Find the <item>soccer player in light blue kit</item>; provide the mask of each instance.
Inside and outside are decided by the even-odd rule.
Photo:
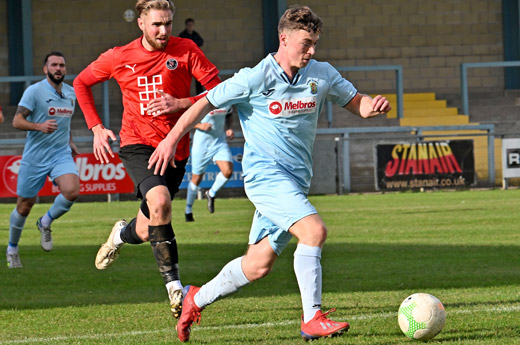
[[[312,174],[312,149],[315,138],[318,116],[326,101],[330,100],[359,116],[367,118],[388,112],[391,108],[387,99],[381,96],[372,97],[360,93],[329,64],[312,60],[322,25],[322,20],[307,7],[293,6],[284,13],[278,25],[279,47],[277,52],[269,55],[253,68],[245,68],[210,91],[207,96],[196,103],[183,115],[149,160],[149,166],[162,173],[172,161],[177,142],[202,116],[212,109],[233,104],[237,107],[245,140],[243,163],[245,192],[256,208],[246,254],[229,262],[216,277],[201,287],[185,286],[182,313],[177,325],[178,338],[182,341],[189,341],[192,322],[199,321],[203,309],[215,301],[268,274],[277,258],[293,236],[299,240],[294,255],[294,269],[300,290],[303,309],[301,324],[301,336],[307,340],[343,334],[349,327],[348,322],[336,322],[326,318],[333,309],[323,313],[321,309],[322,282],[321,251],[328,232],[325,224],[307,198]]]
[[[43,216],[39,218],[36,225],[41,234],[41,246],[44,251],[50,251],[53,246],[50,226],[53,221],[69,211],[79,194],[80,184],[77,169],[72,156],[79,153],[72,139],[70,128],[71,118],[74,112],[76,98],[73,88],[63,82],[66,72],[66,65],[64,55],[59,52],[51,52],[45,57],[43,70],[47,78],[30,86],[26,89],[19,103],[13,122],[14,127],[27,132],[27,137],[18,175],[17,188],[17,204],[10,217],[9,236],[9,242],[6,254],[8,268],[22,268],[18,251],[18,244],[27,218],[36,200],[37,195],[48,177],[59,187],[60,193],[55,199],[51,207]]]
[[[185,219],[188,223],[194,221],[192,207],[196,198],[198,188],[209,164],[213,161],[219,167],[220,171],[216,176],[211,188],[204,193],[207,200],[209,213],[213,213],[215,208],[214,201],[216,194],[227,182],[231,176],[233,171],[233,164],[231,152],[226,139],[233,139],[234,135],[231,125],[232,107],[228,106],[220,109],[216,109],[207,114],[200,123],[194,126],[196,130],[193,137],[191,152],[191,160],[192,172],[191,179],[187,188],[187,196],[185,214]]]

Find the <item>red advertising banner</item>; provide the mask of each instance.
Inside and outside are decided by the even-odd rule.
[[[78,171],[80,179],[80,194],[103,194],[134,193],[134,186],[132,181],[124,168],[122,163],[117,154],[106,164],[102,164],[94,158],[94,154],[81,154],[75,157],[75,161]],[[0,197],[16,197],[16,191],[18,172],[20,168],[21,156],[0,156],[0,169],[1,173],[0,184]],[[49,177],[38,195],[43,196],[55,195],[59,194],[59,188],[53,184]]]

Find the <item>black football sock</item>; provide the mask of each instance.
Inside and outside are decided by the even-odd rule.
[[[176,280],[180,280],[180,276],[178,266],[178,256],[177,245],[173,229],[170,223],[164,225],[150,226],[148,227],[149,231],[149,240],[153,251],[161,274],[165,284]]]
[[[121,230],[120,235],[121,239],[126,243],[133,244],[140,244],[144,242],[137,234],[136,231],[136,218],[134,218],[128,223],[126,227]]]

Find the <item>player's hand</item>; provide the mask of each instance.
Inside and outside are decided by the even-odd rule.
[[[92,131],[94,135],[93,146],[93,151],[96,159],[103,163],[108,163],[109,159],[107,154],[108,153],[113,159],[114,155],[109,143],[109,139],[116,141],[117,139],[113,132],[111,130],[104,128],[101,124],[93,127]]]
[[[390,102],[388,101],[386,97],[380,95],[373,97],[372,104],[372,111],[373,111],[379,114],[382,114],[386,113],[391,110]]]
[[[234,131],[231,129],[227,129],[225,133],[226,133],[226,136],[228,140],[230,140],[234,139]]]
[[[176,168],[174,158],[176,150],[176,144],[172,144],[168,139],[168,137],[162,140],[152,154],[149,159],[148,169],[154,168],[154,175],[164,175],[169,163],[174,168]]]
[[[71,149],[71,153],[73,158],[79,155],[80,153],[76,145],[74,144],[76,143],[70,142],[69,145]]]
[[[180,100],[174,97],[169,94],[159,90],[154,91],[159,94],[160,97],[153,99],[148,103],[147,110],[148,114],[153,116],[157,116],[170,113],[174,113],[185,108]]]
[[[203,131],[208,131],[212,129],[212,125],[210,123],[204,122],[205,123],[200,123],[196,125],[196,128]]]
[[[39,131],[46,134],[49,134],[57,130],[58,126],[56,120],[52,119],[51,119],[39,124]]]

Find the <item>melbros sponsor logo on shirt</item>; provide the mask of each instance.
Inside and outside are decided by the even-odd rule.
[[[50,116],[63,117],[71,117],[73,114],[74,110],[73,108],[65,107],[49,107],[48,109],[48,113]]]
[[[303,97],[305,98],[289,99],[277,100],[269,102],[269,113],[274,116],[287,117],[296,115],[312,113],[316,111],[317,104],[316,97]]]

